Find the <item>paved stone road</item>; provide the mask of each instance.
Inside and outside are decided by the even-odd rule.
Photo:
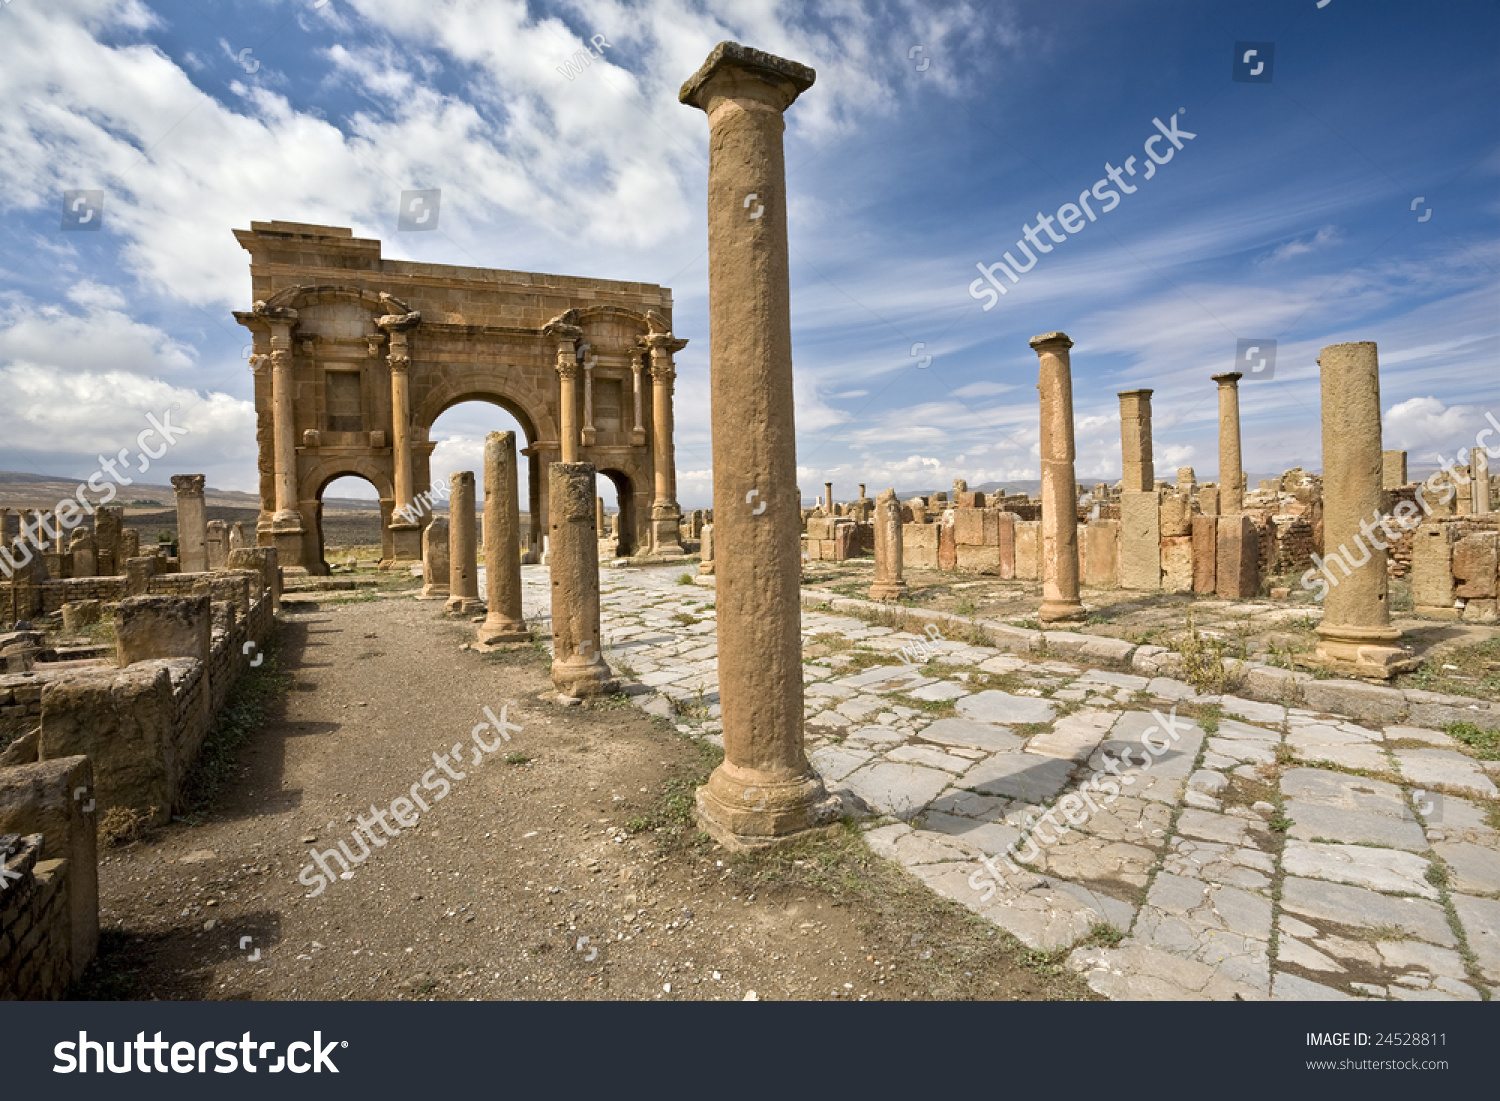
[[[848,616],[803,610],[808,754],[831,788],[849,792],[869,808],[867,842],[931,887],[1041,949],[1063,949],[1107,924],[1122,933],[1118,946],[1075,949],[1067,958],[1101,994],[1120,999],[1320,999],[1477,1000],[1500,988],[1500,801],[1491,775],[1443,732],[1396,725],[1360,725],[1343,716],[1243,699],[1199,695],[1186,683],[1013,655],[984,646],[895,632]],[[682,568],[604,570],[602,604],[608,657],[643,707],[714,739],[719,728],[713,590],[681,583]],[[528,614],[545,620],[549,585],[545,567],[523,569]]]

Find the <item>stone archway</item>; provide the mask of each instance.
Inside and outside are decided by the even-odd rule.
[[[383,260],[378,241],[354,238],[349,229],[272,221],[234,232],[250,255],[255,308],[234,315],[254,336],[255,396],[262,510],[257,526],[258,543],[277,546],[286,568],[322,571],[319,494],[333,468],[370,479],[391,502],[384,525],[385,565],[415,562],[428,516],[419,496],[430,487],[431,424],[443,410],[466,399],[492,402],[514,415],[527,434],[533,532],[545,531],[546,471],[552,461],[586,461],[628,482],[638,549],[661,555],[681,554],[672,425],[675,354],[686,343],[671,334],[671,291],[654,285]]]
[[[353,463],[346,469],[332,468],[315,472],[316,486],[310,502],[300,502],[302,515],[309,520],[307,535],[314,561],[307,572],[322,575],[330,573],[330,566],[326,559],[326,542],[323,521],[323,499],[328,486],[341,478],[350,477],[361,479],[371,485],[377,491],[381,522],[382,544],[382,561],[391,556],[391,522],[394,500],[388,485],[383,487],[377,476],[366,470],[354,469],[359,463]]]
[[[629,474],[619,470],[604,468],[597,472],[611,482],[616,490],[619,512],[615,542],[615,553],[618,558],[634,556],[643,544],[643,537],[649,538],[649,529],[642,531],[641,519],[642,511],[638,504],[636,487]]]

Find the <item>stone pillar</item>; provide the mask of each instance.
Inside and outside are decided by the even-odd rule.
[[[184,573],[204,572],[208,569],[206,508],[204,498],[205,475],[200,474],[190,475],[172,475],[171,481],[176,497],[179,570]]]
[[[1065,333],[1055,332],[1035,336],[1029,342],[1039,355],[1041,490],[1041,572],[1044,596],[1037,616],[1043,623],[1079,619],[1085,612],[1079,597],[1079,565],[1077,523],[1077,487],[1075,475],[1075,444],[1069,348],[1074,344]]]
[[[388,367],[390,372],[392,416],[393,512],[389,527],[392,538],[392,561],[386,565],[414,562],[421,556],[422,520],[414,515],[415,491],[413,469],[409,376],[410,362],[410,332],[421,322],[420,312],[381,316],[376,323],[389,337]]]
[[[121,572],[121,533],[123,529],[123,506],[101,505],[96,509],[95,532],[100,576],[114,576]]]
[[[1218,385],[1219,411],[1219,515],[1241,514],[1243,507],[1244,479],[1241,446],[1239,404],[1237,384],[1243,375],[1235,372],[1211,376]]]
[[[601,496],[596,496],[596,530],[601,540],[607,538],[608,532],[604,498]]]
[[[1382,455],[1382,489],[1393,489],[1407,484],[1407,452],[1403,450],[1383,450]]]
[[[596,444],[597,434],[593,419],[593,391],[594,371],[597,361],[597,356],[589,353],[583,364],[583,426],[581,430],[581,444],[586,447],[592,447]]]
[[[651,511],[652,553],[670,555],[684,554],[679,527],[681,511],[676,498],[673,403],[673,387],[675,376],[674,354],[688,343],[666,333],[649,335],[646,339],[651,359],[653,430],[652,446],[655,480],[655,495]]]
[[[294,406],[295,384],[292,356],[292,330],[298,319],[297,311],[286,307],[257,307],[256,314],[266,319],[270,333],[270,355],[252,357],[252,369],[264,370],[265,359],[269,358],[271,378],[273,481],[273,506],[268,535],[278,550],[278,557],[295,569],[304,568],[304,529],[298,502],[297,467]]]
[[[714,538],[713,534],[714,526],[711,522],[704,526],[700,535],[700,564],[699,571],[700,575],[713,575],[714,571]]]
[[[558,694],[574,699],[612,694],[618,686],[601,654],[599,571],[594,507],[596,468],[589,463],[557,463],[550,465],[549,556],[554,660],[550,671]]]
[[[483,532],[486,564],[487,616],[478,629],[478,642],[481,648],[531,640],[523,617],[519,537],[519,511],[516,439],[514,432],[492,432],[487,435],[484,448],[484,478],[485,496]]]
[[[449,593],[444,609],[451,614],[468,614],[480,609],[481,604],[478,597],[475,486],[475,477],[472,471],[455,471],[450,476],[449,521]]]
[[[900,600],[908,595],[908,587],[903,575],[903,551],[902,508],[893,488],[878,494],[873,511],[875,575],[869,594],[870,599],[885,602]]]
[[[1331,670],[1360,676],[1388,678],[1410,664],[1410,651],[1398,646],[1400,632],[1391,626],[1388,593],[1387,554],[1379,527],[1371,528],[1381,518],[1382,493],[1381,420],[1377,350],[1375,342],[1351,342],[1324,347],[1320,355],[1323,452],[1323,576],[1328,587],[1315,658]]]
[[[825,492],[823,500],[823,505],[828,516],[834,515],[834,506],[832,490],[832,482],[825,482]]]
[[[433,516],[422,532],[424,586],[418,599],[446,599],[450,594],[449,584],[450,574],[450,520],[443,516]]]
[[[225,568],[228,554],[228,523],[221,520],[210,520],[206,526],[206,553],[209,570],[221,570]]]
[[[120,548],[116,560],[116,576],[125,575],[124,562],[129,559],[140,556],[140,542],[138,529],[128,528],[122,528],[121,533]]]
[[[1138,389],[1118,393],[1121,419],[1122,477],[1120,500],[1120,558],[1119,583],[1123,588],[1150,591],[1161,589],[1161,495],[1156,486],[1154,468],[1151,413],[1152,389]]]
[[[697,793],[698,823],[726,847],[746,849],[772,845],[788,835],[833,823],[843,813],[840,799],[828,795],[804,752],[799,589],[801,576],[800,521],[796,468],[782,113],[815,80],[811,68],[726,41],[682,87],[679,99],[706,112],[711,127],[708,199],[711,389],[719,678],[725,760]]]
[[[643,446],[646,441],[646,433],[643,416],[642,389],[642,376],[646,354],[644,350],[631,352],[631,362],[633,389],[633,418],[630,436],[632,446]]]
[[[1471,479],[1472,513],[1478,515],[1488,514],[1492,511],[1490,477],[1488,455],[1486,449],[1480,446],[1475,446],[1470,449],[1470,475]]]
[[[556,368],[559,379],[559,445],[562,463],[577,463],[579,446],[576,418],[578,358],[577,346],[583,335],[581,327],[576,324],[576,311],[569,310],[544,326],[544,334],[557,339]]]

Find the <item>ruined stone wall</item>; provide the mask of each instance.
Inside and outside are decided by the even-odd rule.
[[[44,684],[34,674],[0,674],[0,754],[17,739],[39,726],[41,715],[41,699]]]
[[[43,841],[41,833],[22,837],[11,835],[0,836],[0,856],[6,871],[21,878],[7,878],[8,887],[0,896],[0,1000],[54,1000],[64,997],[72,980],[67,860],[41,860]]]

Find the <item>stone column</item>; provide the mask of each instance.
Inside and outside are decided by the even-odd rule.
[[[630,435],[632,446],[643,446],[646,441],[646,432],[643,420],[642,391],[642,373],[644,369],[645,350],[631,352],[631,365],[633,380],[633,421]]]
[[[1382,455],[1382,487],[1387,490],[1398,488],[1407,484],[1407,462],[1408,456],[1406,450],[1383,450]]]
[[[1244,477],[1241,447],[1239,404],[1237,383],[1243,377],[1238,371],[1212,376],[1218,387],[1219,409],[1219,515],[1236,515],[1243,511]]]
[[[291,329],[293,322],[281,320],[272,323],[271,352],[273,418],[274,422],[275,510],[273,521],[277,531],[302,531],[298,502],[294,406],[294,385],[291,343]]]
[[[1387,553],[1377,524],[1384,495],[1382,491],[1381,419],[1377,350],[1375,342],[1353,342],[1324,347],[1320,353],[1323,453],[1323,577],[1328,587],[1321,624],[1315,629],[1320,638],[1315,658],[1330,670],[1359,676],[1388,678],[1410,664],[1411,652],[1399,646],[1400,632],[1391,626],[1388,596]]]
[[[700,575],[711,576],[714,572],[713,553],[713,534],[714,526],[711,522],[703,527],[700,537],[700,564],[699,571]]]
[[[593,419],[593,393],[594,371],[598,357],[590,352],[585,359],[583,366],[583,426],[581,432],[581,444],[586,447],[592,447],[596,444],[597,434]]]
[[[483,532],[486,564],[487,616],[478,629],[478,642],[481,648],[530,640],[530,633],[523,619],[519,537],[519,510],[516,438],[514,432],[491,432],[486,437],[484,451],[484,479],[485,495]]]
[[[475,477],[472,471],[455,471],[450,476],[449,519],[449,595],[444,609],[451,614],[469,614],[479,609],[477,578],[477,548],[475,526]]]
[[[676,499],[673,400],[673,388],[675,377],[674,354],[688,343],[665,333],[652,334],[645,338],[650,353],[653,407],[652,442],[655,489],[651,518],[653,554],[684,555],[679,526],[682,513]]]
[[[782,113],[815,80],[811,68],[726,41],[682,87],[679,99],[706,112],[711,129],[708,192],[711,393],[719,679],[725,759],[697,795],[698,821],[718,842],[734,849],[775,845],[780,838],[834,822],[843,810],[807,762],[804,749],[799,590],[801,577],[800,520],[796,467]]]
[[[559,445],[562,463],[574,463],[578,461],[578,434],[576,426],[577,346],[583,335],[581,327],[574,323],[576,312],[569,310],[544,326],[544,334],[557,339],[556,367],[559,379]]]
[[[207,522],[204,495],[205,476],[201,474],[189,475],[172,475],[171,481],[176,497],[179,570],[184,573],[205,572],[208,568],[207,545]]]
[[[1123,588],[1153,591],[1161,588],[1161,498],[1155,483],[1151,414],[1152,389],[1138,389],[1117,393],[1120,404],[1122,452],[1122,477],[1120,501],[1120,584]]]
[[[420,313],[415,311],[406,314],[381,316],[376,324],[389,335],[389,351],[387,361],[390,371],[392,408],[393,515],[389,526],[393,544],[392,563],[414,562],[421,556],[422,519],[412,515],[415,499],[415,488],[413,482],[411,420],[409,388],[410,351],[409,334],[420,321]]]
[[[604,499],[602,496],[596,496],[596,529],[601,540],[607,538],[608,533]]]
[[[1492,511],[1489,465],[1487,450],[1479,445],[1470,449],[1469,462],[1471,480],[1472,513],[1477,515],[1488,514]]]
[[[825,491],[823,503],[826,513],[830,516],[834,515],[834,506],[831,482],[825,482]]]
[[[596,468],[589,463],[554,463],[550,467],[549,556],[554,661],[551,668],[552,681],[560,695],[574,699],[612,694],[618,686],[601,654],[599,570],[594,508]]]
[[[869,599],[885,602],[900,600],[908,595],[908,587],[903,575],[903,550],[902,507],[892,487],[880,493],[876,499],[873,513],[875,576],[869,592]]]
[[[1079,597],[1079,565],[1077,523],[1077,487],[1075,475],[1075,443],[1069,350],[1074,343],[1062,332],[1053,332],[1033,337],[1029,343],[1039,356],[1041,490],[1041,568],[1043,599],[1037,616],[1043,623],[1079,619],[1085,612]]]

